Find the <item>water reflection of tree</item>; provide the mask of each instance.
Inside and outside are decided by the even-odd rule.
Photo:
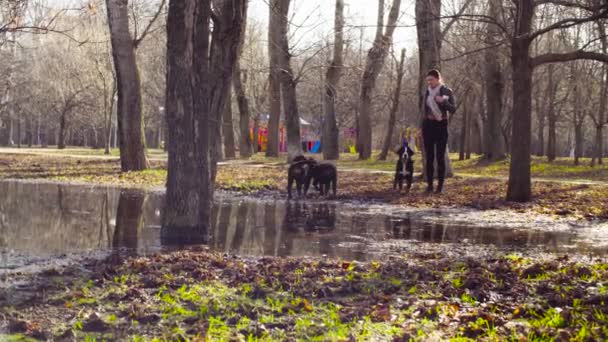
[[[264,255],[268,255],[277,256],[281,239],[281,232],[278,228],[276,224],[276,214],[277,206],[275,202],[270,202],[265,204],[264,209],[264,238],[263,251]]]
[[[248,203],[245,201],[241,201],[238,205],[237,209],[236,218],[235,230],[231,245],[230,246],[230,251],[235,252],[240,252],[245,238],[248,221],[248,216],[249,208],[253,203]]]
[[[144,224],[143,215],[143,211],[146,198],[145,193],[137,191],[128,190],[122,190],[120,194],[117,212],[116,223],[116,227],[113,238],[113,247],[118,248],[120,247],[135,250],[138,248],[138,243]]]

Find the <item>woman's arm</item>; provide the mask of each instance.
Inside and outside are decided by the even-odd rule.
[[[456,106],[455,98],[451,89],[447,87],[444,87],[444,96],[448,96],[449,97],[443,104],[445,109],[453,115],[456,111],[457,107]]]

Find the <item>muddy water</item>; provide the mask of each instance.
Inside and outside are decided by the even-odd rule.
[[[391,246],[391,252],[395,253],[395,246],[474,246],[503,250],[537,250],[551,253],[574,252],[588,254],[608,254],[606,239],[595,238],[583,229],[544,230],[533,227],[508,227],[497,225],[468,224],[461,220],[455,223],[441,212],[393,212],[363,205],[301,201],[288,202],[281,200],[232,196],[227,194],[218,194],[213,210],[210,246],[215,250],[243,255],[296,256],[323,256],[362,260],[380,257],[386,252],[383,246]],[[145,254],[163,248],[160,237],[163,194],[113,188],[5,181],[0,183],[0,269],[11,269],[46,258],[76,253],[86,253],[119,249]]]

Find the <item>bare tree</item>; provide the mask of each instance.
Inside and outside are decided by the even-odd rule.
[[[339,131],[336,116],[336,100],[339,82],[342,76],[343,69],[344,31],[344,0],[336,0],[335,11],[333,59],[327,70],[325,80],[325,85],[324,108],[325,114],[323,126],[323,151],[324,159],[329,160],[335,160],[339,159]]]
[[[498,48],[490,48],[485,50],[485,79],[487,112],[486,117],[487,126],[486,131],[489,137],[486,147],[486,159],[493,161],[504,159],[506,155],[504,138],[502,140],[502,121],[504,81]],[[501,40],[501,33],[497,25],[487,24],[487,40],[486,44],[489,46],[497,46]],[[502,0],[489,0],[489,17],[499,19],[502,5]]]
[[[266,156],[271,157],[278,157],[279,153],[279,129],[281,113],[281,72],[279,64],[279,58],[280,50],[279,43],[281,39],[279,29],[281,25],[281,11],[284,7],[283,0],[269,0],[269,7],[268,44],[269,66],[269,78],[268,87],[269,109],[268,128],[267,126],[268,135]]]
[[[546,64],[564,62],[580,59],[588,59],[608,62],[608,56],[603,54],[579,49],[570,52],[556,53],[551,52],[531,57],[530,48],[533,41],[546,33],[579,25],[605,17],[608,13],[608,4],[604,3],[589,6],[577,2],[545,0],[538,1],[528,0],[516,0],[515,5],[515,11],[513,27],[514,31],[511,37],[511,58],[513,87],[512,136],[511,150],[512,154],[507,195],[507,200],[525,202],[531,200],[531,147],[532,75],[534,68]],[[568,8],[578,8],[584,15],[576,17],[567,17],[556,21],[543,27],[533,29],[534,16],[538,7],[544,4],[551,4]]]
[[[216,147],[222,112],[227,100],[227,90],[231,85],[240,43],[244,32],[248,0],[223,0],[215,2],[212,11],[211,0],[170,0],[167,27],[168,40],[167,55],[168,71],[166,105],[169,140],[169,153],[166,202],[161,237],[166,243],[206,241],[211,221],[211,209],[217,165]]]
[[[239,55],[235,64],[235,67],[233,79],[233,86],[239,111],[239,126],[240,138],[239,142],[240,158],[247,158],[251,157],[253,150],[252,142],[250,136],[249,124],[250,120],[250,106],[245,87],[246,82],[243,81],[247,79],[247,72],[241,69],[241,60],[243,52],[243,48],[245,35],[243,33],[239,47]]]
[[[388,120],[387,131],[383,145],[382,150],[378,158],[380,160],[386,160],[393,138],[396,121],[396,117],[399,110],[401,94],[403,78],[405,74],[404,63],[405,65],[405,57],[406,50],[402,48],[400,59],[396,69],[397,72],[396,83],[394,91],[393,98]]]
[[[368,52],[366,63],[361,83],[359,121],[358,126],[359,130],[358,135],[359,158],[363,160],[371,158],[372,150],[372,125],[371,121],[372,103],[372,99],[378,77],[383,67],[391,45],[393,36],[399,16],[401,0],[393,0],[386,25],[384,23],[384,0],[378,0],[378,20],[375,37],[372,48]]]

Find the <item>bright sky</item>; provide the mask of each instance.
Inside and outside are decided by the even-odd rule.
[[[335,6],[335,0],[292,0],[292,7],[289,13],[296,13],[291,30],[297,30],[294,41],[299,41],[301,36],[305,36],[302,45],[307,41],[314,41],[328,36],[332,34]],[[347,32],[350,28],[352,36],[359,38],[360,34],[359,27],[365,27],[364,38],[367,43],[372,41],[375,31],[377,12],[377,1],[371,0],[345,0],[345,16]],[[400,27],[395,31],[394,42],[398,49],[406,47],[410,56],[416,44],[416,32],[414,26],[414,0],[403,0],[401,7],[401,17],[399,23]],[[268,22],[268,0],[250,0],[250,18],[266,23]],[[391,0],[386,0],[385,4],[391,4]],[[388,16],[388,7],[384,12]]]
[[[319,40],[331,35],[335,5],[335,0],[292,0],[292,7],[289,13],[296,13],[292,23],[296,25],[289,29],[296,32],[291,43],[299,42],[295,48],[304,48]],[[345,12],[347,31],[350,30],[350,34],[358,39],[361,33],[359,27],[364,27],[364,44],[368,45],[372,41],[375,30],[377,11],[377,0],[345,0]],[[408,51],[408,55],[413,55],[416,44],[416,34],[414,26],[414,0],[402,0],[401,9],[400,26],[396,31],[394,37],[395,48],[400,49],[405,47]],[[249,18],[264,23],[268,23],[268,0],[250,0]],[[50,6],[62,6],[79,2],[78,0],[46,0]],[[385,0],[387,6],[391,5],[391,0]],[[384,14],[388,15],[388,7]]]

